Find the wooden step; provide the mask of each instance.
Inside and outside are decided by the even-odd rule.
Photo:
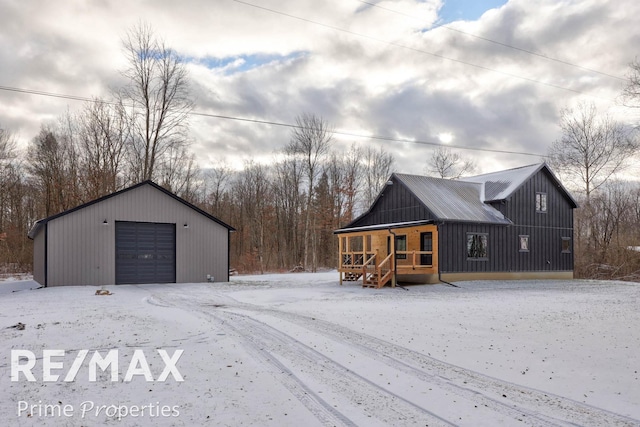
[[[384,287],[388,283],[391,281],[391,276],[388,271],[383,277],[379,277],[377,273],[373,273],[363,278],[363,287],[380,288]]]
[[[355,281],[359,280],[362,275],[362,273],[348,272],[346,272],[343,279],[345,281]]]
[[[378,277],[377,273],[374,273],[366,277],[363,280],[363,287],[378,287]]]

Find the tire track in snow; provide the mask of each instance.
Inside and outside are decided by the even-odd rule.
[[[237,336],[244,337],[245,341],[251,342],[251,345],[244,346],[254,359],[266,365],[271,365],[273,369],[272,372],[277,373],[276,378],[323,424],[329,426],[341,425],[353,427],[357,425],[333,407],[314,392],[289,369],[266,350],[248,335],[235,326],[225,322],[223,327],[233,330]]]
[[[300,364],[300,358],[306,359],[308,365],[305,369],[322,367],[321,373],[316,373],[321,382],[326,382],[332,387],[341,386],[340,394],[347,395],[351,400],[356,396],[361,405],[378,418],[393,424],[399,420],[410,422],[412,426],[417,422],[425,422],[429,425],[456,425],[425,408],[373,382],[278,329],[243,314],[231,312],[210,314],[215,317],[226,317],[233,322],[234,328],[243,322],[242,331],[237,331],[251,338],[255,345],[267,350],[268,354],[278,354],[294,364]],[[390,397],[393,402],[393,406],[388,407],[385,412],[378,404],[382,401],[388,400]],[[388,419],[391,413],[398,419],[392,420]]]
[[[186,299],[172,295],[171,302],[162,296],[155,294],[142,300],[144,302],[156,306],[189,309],[200,313],[210,320],[214,320],[218,323],[218,327],[234,334],[239,340],[243,341],[250,356],[262,364],[271,367],[270,371],[275,378],[297,399],[324,425],[329,426],[341,425],[351,427],[357,426],[351,420],[338,411],[310,389],[291,371],[262,347],[254,342],[251,337],[237,327],[206,310],[201,308],[201,304],[194,303]],[[184,304],[175,304],[177,299]]]
[[[266,314],[323,335],[335,341],[346,342],[362,353],[373,359],[378,360],[399,371],[413,375],[430,384],[436,385],[466,399],[475,401],[497,412],[526,424],[537,426],[580,425],[617,426],[635,426],[640,424],[637,420],[567,398],[495,378],[478,372],[453,365],[420,353],[324,320],[314,319],[307,316],[237,301],[228,295],[216,294],[214,304],[209,293],[207,300],[198,301],[179,298],[188,305],[196,305],[206,314],[211,314],[210,307],[217,307],[229,313],[241,312]],[[171,295],[172,299],[181,295]]]
[[[552,427],[560,425],[559,421],[533,411],[515,407],[487,396],[478,391],[459,386],[440,376],[428,373],[398,359],[381,354],[379,349],[374,349],[361,343],[357,343],[345,336],[340,336],[337,341],[348,343],[349,347],[356,348],[358,352],[380,362],[394,370],[402,372],[420,380],[431,389],[437,389],[441,392],[447,392],[460,397],[471,403],[477,403],[476,408],[482,404],[489,412],[498,414],[513,421],[518,421],[524,424],[539,427]],[[357,374],[353,373],[369,384],[382,390],[395,398],[400,399],[411,406],[435,415],[432,411],[422,407],[401,396],[386,389]],[[264,328],[272,328],[282,334],[286,334],[291,340],[298,341],[286,333],[259,320],[238,313],[228,312],[251,320],[259,324]],[[326,333],[327,329],[323,328],[303,326],[296,322],[295,324],[336,341],[336,336],[330,333]],[[454,396],[449,399],[448,412],[455,413],[456,404],[463,405]],[[349,368],[337,362],[332,361],[346,371],[352,372]],[[325,359],[329,357],[320,352]],[[483,412],[480,408],[478,416]],[[264,313],[266,310],[257,310]],[[312,322],[317,321],[306,318]],[[441,420],[445,419],[436,415]],[[308,348],[305,344],[300,343]]]
[[[228,308],[268,314],[314,331],[332,339],[352,344],[369,357],[383,361],[401,371],[412,374],[468,399],[472,398],[495,411],[520,421],[537,426],[578,425],[587,425],[627,427],[640,425],[639,421],[628,417],[557,395],[506,381],[441,361],[424,354],[330,322],[276,309],[263,307],[238,301],[228,295],[216,295],[217,300],[223,300]],[[504,395],[508,396],[506,401],[500,400]]]
[[[534,426],[579,425],[586,425],[632,427],[640,424],[637,420],[567,398],[495,378],[478,372],[447,363],[423,354],[324,320],[314,319],[306,316],[239,302],[237,308],[246,310],[265,313],[291,322],[324,335],[330,338],[348,342],[370,357],[383,361],[401,371],[412,374],[468,399],[473,399],[498,412]],[[497,396],[507,395],[507,402],[487,396],[487,391]],[[517,407],[510,403],[518,403]],[[550,412],[554,415],[544,415]]]
[[[207,304],[171,294],[172,306],[199,312],[217,321],[222,327],[232,331],[245,342],[252,357],[275,368],[279,380],[325,425],[338,425],[353,426],[357,425],[307,386],[308,378],[303,379],[287,366],[295,366],[297,371],[313,378],[313,382],[324,383],[334,392],[343,395],[350,401],[356,400],[356,410],[372,416],[388,425],[409,425],[450,426],[455,425],[432,412],[370,381],[278,329],[243,314],[219,309],[227,309],[226,304]],[[158,295],[153,297],[157,299],[168,301]],[[373,423],[372,419],[368,417],[367,422]],[[380,402],[390,402],[381,406]],[[288,363],[281,362],[280,358]]]

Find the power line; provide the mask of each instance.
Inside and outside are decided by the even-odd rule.
[[[336,135],[390,142],[408,143],[432,146],[437,147],[452,148],[464,150],[504,154],[509,154],[540,157],[549,157],[546,155],[542,154],[508,150],[503,150],[441,143],[433,141],[409,139],[397,138],[375,135],[367,135],[338,130],[335,130],[331,132]],[[117,103],[93,98],[42,91],[4,86],[0,86],[0,90],[28,94],[95,103],[104,103],[114,105]],[[302,129],[305,127],[300,125],[257,119],[217,114],[194,111],[188,113],[191,115],[229,120],[291,128]]]
[[[628,79],[577,64],[557,58],[552,57],[523,48],[498,41],[471,33],[449,26],[445,24],[440,24],[429,29],[443,28],[481,40],[504,47],[515,50],[552,61],[608,77],[623,81],[628,81]],[[417,17],[364,0],[354,0],[361,3],[413,19],[417,21]]]
[[[395,42],[385,40],[331,25],[322,23],[273,9],[257,5],[241,0],[232,0],[234,2],[272,13],[313,24],[322,27],[385,44],[420,53],[472,67],[499,74],[509,77],[526,81],[532,83],[595,98],[612,101],[609,99],[586,93],[577,90],[538,80],[502,71],[488,67],[445,56],[440,54],[412,47]]]
[[[541,157],[549,157],[543,154],[506,150],[492,149],[440,143],[440,142],[389,137],[373,135],[367,135],[337,130],[333,130],[332,133],[337,135],[392,142],[410,143],[433,146],[458,149],[505,154],[512,154]],[[190,114],[201,116],[218,118],[248,122],[261,124],[278,126],[292,128],[303,129],[306,127],[292,124],[255,119],[198,112],[193,112]]]
[[[62,94],[55,93],[36,90],[11,87],[4,86],[0,86],[0,90],[7,91],[29,94],[39,95],[44,96],[67,99],[73,100],[84,101],[88,101],[92,102],[97,100],[89,98],[78,96]],[[109,101],[104,103],[110,103]]]

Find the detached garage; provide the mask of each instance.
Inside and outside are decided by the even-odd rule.
[[[229,281],[229,233],[235,230],[230,226],[151,181],[146,181],[136,185],[69,210],[37,221],[28,235],[34,242],[34,280],[45,286],[164,283],[183,283],[213,281]]]

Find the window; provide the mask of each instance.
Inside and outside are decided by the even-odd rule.
[[[408,255],[404,254],[399,254],[396,252],[401,251],[406,251],[407,249],[407,244],[406,235],[401,235],[403,236],[397,236],[395,237],[395,241],[396,259],[406,259]]]
[[[541,213],[546,213],[547,211],[547,194],[545,193],[536,193],[535,201],[536,211],[536,212]]]
[[[569,237],[562,237],[562,253],[571,253],[571,238]]]
[[[424,252],[433,252],[433,236],[432,232],[424,232],[420,234],[421,240],[420,246],[420,250]],[[433,265],[433,254],[421,254],[420,259],[420,264],[422,265],[429,266]]]
[[[488,234],[484,233],[467,233],[467,255],[468,259],[481,260],[486,260],[488,256],[487,248],[488,246]]]
[[[529,252],[529,235],[520,235],[519,238],[519,251],[522,252]]]

